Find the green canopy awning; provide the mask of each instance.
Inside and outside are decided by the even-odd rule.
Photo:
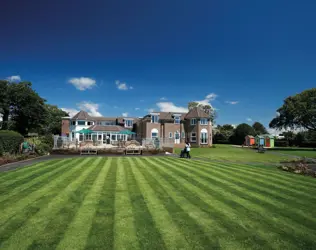
[[[131,135],[135,134],[135,133],[129,130],[123,130],[118,133],[120,134],[127,135]]]
[[[76,133],[89,134],[95,133],[94,132],[94,131],[87,129],[83,129],[79,131],[76,131]]]

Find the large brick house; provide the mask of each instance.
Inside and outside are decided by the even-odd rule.
[[[201,109],[197,107],[191,109],[188,113],[170,112],[152,112],[141,118],[125,117],[92,117],[86,111],[81,111],[73,117],[65,117],[62,121],[62,135],[67,136],[72,140],[76,139],[80,141],[94,139],[103,143],[112,143],[121,140],[127,140],[128,136],[120,134],[120,131],[128,129],[136,133],[135,138],[138,139],[153,139],[157,138],[170,141],[175,144],[182,144],[186,141],[190,141],[191,144],[202,147],[212,145],[212,125],[208,114]],[[84,128],[92,130],[94,133],[85,135],[76,132]]]

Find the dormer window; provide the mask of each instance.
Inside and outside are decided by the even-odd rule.
[[[154,123],[158,123],[159,121],[159,115],[151,115],[151,122]]]
[[[208,125],[208,119],[205,118],[201,118],[200,123],[202,125]]]
[[[191,125],[196,125],[196,120],[197,122],[196,118],[192,118],[191,121]]]
[[[133,127],[133,120],[129,119],[125,119],[124,121],[125,127],[129,127],[129,128]]]
[[[181,120],[180,116],[175,116],[174,119],[174,123],[176,124],[180,124],[180,120]]]

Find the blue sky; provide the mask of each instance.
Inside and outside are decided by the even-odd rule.
[[[88,1],[78,0],[74,2],[69,0],[41,1],[3,0],[1,4],[0,15],[0,79],[18,75],[23,80],[31,81],[37,92],[51,103],[72,111],[85,109],[92,113],[107,116],[119,116],[126,112],[128,116],[143,116],[149,109],[182,111],[189,101],[197,101],[210,102],[218,111],[217,124],[261,121],[266,127],[286,97],[315,86],[316,72],[316,0],[296,1],[292,0],[240,1],[228,0],[214,1],[210,0],[188,1],[144,1],[110,1],[100,0]]]

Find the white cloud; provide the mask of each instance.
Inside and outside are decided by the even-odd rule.
[[[122,115],[123,117],[127,117],[128,115],[128,113],[126,112],[124,113],[122,113]]]
[[[19,82],[21,81],[21,77],[18,75],[14,76],[7,77],[7,80],[11,82],[16,82],[14,81]]]
[[[161,97],[160,100],[163,101],[168,99],[165,97]]]
[[[87,89],[91,89],[92,87],[96,86],[96,81],[93,79],[85,77],[81,77],[79,78],[72,78],[69,80],[69,84],[70,83],[76,87],[79,90],[83,91]]]
[[[251,122],[253,120],[250,118],[245,119],[249,122]]]
[[[78,113],[79,111],[80,110],[69,108],[61,108],[62,110],[68,113],[70,117],[72,117]]]
[[[135,108],[135,110],[139,110],[141,108]]]
[[[160,111],[165,112],[188,112],[188,108],[174,105],[172,102],[158,102],[160,103],[155,104],[159,107]]]
[[[239,101],[226,101],[226,103],[234,105],[239,103]]]
[[[89,115],[94,116],[102,116],[102,114],[98,111],[99,107],[99,104],[85,101],[82,102],[78,104],[77,103],[77,107],[81,110],[85,110],[84,111],[88,112]]]
[[[133,88],[132,86],[128,86],[125,82],[121,82],[118,80],[116,80],[115,83],[118,89],[120,90],[124,90],[133,89]]]
[[[193,101],[203,105],[211,105],[209,106],[213,107],[210,102],[216,99],[217,97],[218,96],[214,93],[212,93],[208,94],[205,98],[206,99],[201,100]]]
[[[148,108],[150,109],[145,109],[145,111],[150,113],[156,111],[152,108]]]

